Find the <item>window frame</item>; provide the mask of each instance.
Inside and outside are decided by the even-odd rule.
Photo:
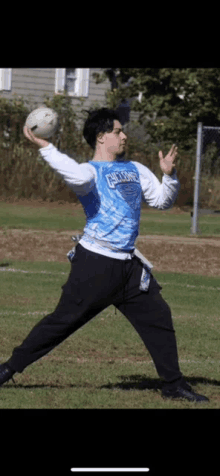
[[[88,97],[89,93],[89,83],[90,69],[86,68],[76,68],[76,72],[75,91],[73,92],[68,92],[68,96],[75,97]],[[66,83],[66,68],[56,68],[55,79],[55,94],[64,94]]]

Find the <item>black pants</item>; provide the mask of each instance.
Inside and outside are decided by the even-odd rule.
[[[107,307],[112,304],[125,315],[141,337],[153,360],[159,376],[168,384],[182,380],[182,375],[179,368],[175,333],[172,322],[171,312],[169,307],[160,294],[161,288],[152,275],[148,292],[139,291],[142,264],[135,256],[130,260],[119,260],[103,256],[85,249],[78,243],[75,255],[71,264],[71,271],[67,281],[62,288],[61,298],[54,312],[43,318],[32,330],[20,346],[15,348],[11,357],[8,362],[15,372],[21,372],[29,365],[45,355],[78,329]]]

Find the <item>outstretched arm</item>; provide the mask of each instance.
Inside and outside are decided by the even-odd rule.
[[[175,169],[175,164],[174,162],[177,155],[177,148],[174,144],[168,153],[164,158],[162,151],[159,152],[160,166],[163,173],[162,184],[158,179],[148,168],[142,164],[135,162],[140,174],[141,183],[143,196],[143,200],[151,207],[159,209],[169,209],[174,203],[177,197],[180,187],[180,183],[177,177]]]
[[[24,126],[23,130],[25,137],[33,143],[40,149],[39,151],[44,160],[53,168],[55,172],[61,176],[69,187],[78,195],[87,195],[91,190],[94,186],[95,182],[95,176],[93,167],[88,163],[80,164],[73,159],[69,157],[65,154],[58,151],[54,145],[46,140],[41,138],[36,137],[27,126]]]

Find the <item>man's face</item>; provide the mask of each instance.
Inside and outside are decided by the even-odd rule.
[[[118,120],[114,120],[113,132],[106,132],[103,137],[104,137],[105,143],[105,148],[106,152],[107,152],[116,156],[116,155],[120,155],[124,153],[125,151],[125,145],[127,140],[127,136],[123,132],[121,123]]]

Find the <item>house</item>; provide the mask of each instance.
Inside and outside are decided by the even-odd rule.
[[[111,87],[109,80],[97,85],[93,77],[93,73],[102,71],[100,68],[74,68],[70,69],[60,68],[2,68],[0,71],[0,96],[4,98],[12,99],[14,95],[22,96],[27,102],[31,102],[36,106],[42,104],[45,96],[51,97],[55,94],[63,93],[66,87],[68,95],[72,97],[72,103],[81,97],[85,98],[84,107],[89,107],[96,102],[103,106],[105,99],[105,91]]]
[[[33,109],[39,106],[43,103],[46,96],[52,98],[54,94],[61,94],[66,90],[71,99],[72,103],[79,105],[79,99],[84,98],[82,109],[88,109],[94,105],[99,107],[106,106],[106,91],[112,88],[112,84],[109,78],[97,85],[93,73],[103,73],[103,68],[0,68],[0,97],[10,99],[17,96],[23,97],[24,101],[31,105]],[[138,113],[128,111],[129,107],[130,101],[125,101],[121,106],[121,113],[127,123],[130,120],[134,120],[138,118]],[[140,136],[137,130],[137,133],[140,138],[146,134],[139,128]]]

